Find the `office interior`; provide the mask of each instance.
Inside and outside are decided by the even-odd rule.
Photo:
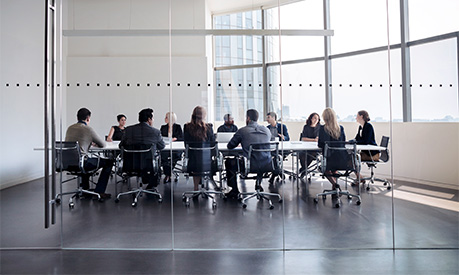
[[[439,272],[458,273],[459,212],[459,23],[453,12],[459,9],[458,1],[378,0],[288,0],[280,1],[155,0],[56,0],[44,1],[22,0],[0,0],[1,28],[0,114],[5,123],[0,134],[1,273],[127,273],[330,273],[336,268],[347,268],[344,273],[366,273],[373,271],[401,274]],[[376,183],[371,188],[346,186],[352,192],[361,192],[362,205],[344,199],[341,208],[334,208],[331,199],[313,202],[314,196],[331,185],[317,173],[310,182],[287,177],[271,186],[264,180],[264,187],[282,195],[283,201],[270,210],[265,203],[252,200],[244,210],[237,201],[217,199],[217,209],[204,199],[194,200],[188,208],[182,204],[181,193],[194,187],[182,174],[178,181],[158,186],[165,201],[142,197],[135,208],[128,197],[115,204],[113,199],[101,203],[90,200],[77,200],[74,209],[69,209],[66,196],[61,205],[51,205],[48,212],[44,205],[45,159],[43,149],[46,135],[55,130],[55,140],[64,140],[67,126],[76,122],[76,111],[83,106],[92,111],[91,125],[101,137],[106,135],[120,113],[127,115],[127,125],[136,124],[139,110],[149,107],[154,109],[156,129],[164,123],[164,115],[172,110],[182,126],[190,120],[192,109],[198,105],[207,108],[207,120],[216,128],[223,123],[223,114],[232,113],[239,128],[245,125],[245,110],[255,107],[260,113],[260,123],[266,125],[265,114],[274,110],[288,129],[292,140],[297,141],[308,114],[333,106],[349,140],[357,133],[356,112],[363,109],[370,113],[378,145],[383,135],[390,138],[390,161],[376,166],[375,175],[392,181],[393,189]],[[45,49],[45,28],[49,34],[56,31],[56,40]],[[24,257],[37,259],[38,254],[43,261],[32,260],[30,265],[20,265],[16,260]],[[254,182],[240,180],[240,188],[253,191]],[[295,169],[289,155],[284,162],[284,170]],[[114,179],[110,179],[108,192],[114,194]],[[74,189],[73,183],[65,183],[62,190]],[[46,225],[45,210],[54,220]],[[362,164],[362,175],[369,175],[370,170]],[[51,60],[55,61],[55,72],[50,73]],[[58,191],[61,174],[55,174]],[[156,264],[149,262],[150,258],[159,259]],[[90,263],[83,267],[80,260]]]

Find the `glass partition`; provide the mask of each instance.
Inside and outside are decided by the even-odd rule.
[[[457,163],[457,157],[448,148],[457,148],[455,124],[427,125],[403,121],[408,113],[417,121],[421,120],[458,122],[457,37],[416,44],[408,43],[408,58],[400,43],[400,0],[360,1],[297,1],[277,7],[241,9],[213,15],[204,1],[171,0],[167,1],[130,1],[110,5],[104,1],[72,1],[67,3],[65,22],[71,35],[66,35],[65,70],[66,84],[62,104],[58,107],[63,115],[62,133],[74,121],[78,108],[87,107],[92,111],[91,127],[102,137],[108,134],[119,113],[127,116],[127,126],[136,124],[139,110],[150,107],[154,109],[154,128],[165,127],[167,137],[174,137],[168,131],[173,111],[175,123],[184,131],[184,125],[191,121],[193,109],[201,105],[206,111],[205,121],[212,124],[214,134],[224,122],[224,116],[230,113],[239,129],[246,125],[246,110],[253,108],[259,111],[259,124],[267,126],[266,113],[277,112],[278,121],[287,127],[292,143],[280,143],[283,176],[271,181],[268,174],[263,180],[263,190],[281,194],[282,204],[273,197],[274,209],[268,209],[269,203],[253,198],[244,209],[240,201],[215,196],[216,207],[212,199],[200,197],[185,201],[183,194],[196,188],[191,174],[183,170],[185,146],[183,140],[169,141],[161,155],[162,173],[158,187],[162,203],[155,196],[143,195],[134,208],[129,194],[115,203],[114,194],[130,189],[127,181],[115,183],[121,176],[113,169],[107,191],[113,198],[102,203],[89,199],[80,199],[73,209],[61,204],[63,248],[77,248],[179,250],[380,249],[419,247],[428,248],[456,248],[457,232],[456,178],[452,166],[431,161],[447,156],[449,163]],[[317,194],[331,187],[330,182],[321,176],[321,158],[313,160],[309,173],[298,175],[303,152],[287,149],[293,144],[299,145],[300,134],[310,114],[314,112],[321,116],[325,107],[333,107],[348,139],[354,139],[360,130],[356,118],[358,110],[368,110],[374,128],[376,144],[380,145],[383,137],[389,137],[389,156],[373,167],[367,163],[362,164],[361,176],[367,178],[365,183],[358,184],[353,173],[348,181],[339,180],[341,188],[361,196],[361,205],[343,196],[341,207],[335,209],[332,198],[314,200]],[[324,59],[324,37],[261,34],[260,30],[322,29],[327,16],[334,34],[330,39],[329,60]],[[223,147],[219,150],[225,157],[221,171],[216,172],[209,183],[209,190],[229,192],[224,164],[239,155]],[[237,175],[240,192],[255,191],[255,180]],[[432,133],[443,133],[454,138],[445,138],[446,147],[431,142]],[[222,35],[211,30],[253,30],[257,35],[233,33]],[[417,157],[424,142],[429,145],[424,158]],[[76,30],[96,30],[90,35],[76,35]],[[385,184],[368,179],[373,175],[386,180]],[[436,232],[445,227],[450,228],[441,237]],[[104,157],[114,157],[117,153],[107,152]],[[65,185],[64,191],[72,189],[74,185]],[[319,153],[315,140],[310,143]],[[329,15],[323,3],[330,5]],[[137,185],[134,177],[130,187]],[[390,13],[387,21],[386,4]]]

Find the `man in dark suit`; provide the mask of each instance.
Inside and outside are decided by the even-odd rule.
[[[153,109],[149,108],[140,111],[139,114],[139,123],[126,128],[124,135],[119,145],[120,149],[121,147],[132,148],[137,147],[139,150],[141,146],[144,149],[152,147],[154,151],[161,150],[166,146],[162,138],[159,130],[153,127]],[[159,175],[154,173],[151,171],[142,175],[142,183],[148,183],[147,189],[151,189],[156,187],[159,182]]]

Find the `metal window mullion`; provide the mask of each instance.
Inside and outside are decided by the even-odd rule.
[[[408,8],[408,0],[400,0],[400,17],[401,45],[402,79],[402,94],[403,116],[403,122],[412,122],[412,108],[411,93],[411,89],[410,85],[411,81],[410,72],[411,74],[410,65],[410,50],[406,43],[409,39],[409,31]]]
[[[332,88],[330,84],[332,83],[332,79],[331,66],[332,66],[330,57],[331,49],[331,38],[328,36],[324,36],[324,54],[325,76],[325,103],[326,107],[333,107],[332,92]],[[330,4],[329,0],[323,0],[323,6],[324,26],[324,30],[330,30]]]
[[[262,76],[263,82],[263,86],[262,84],[263,90],[263,110],[262,112],[263,114],[268,112],[268,102],[270,98],[270,96],[268,93],[267,83],[268,83],[267,77],[268,77],[267,69],[266,56],[266,49],[267,45],[266,41],[267,37],[266,36],[262,36],[262,70],[263,78]],[[261,9],[262,19],[262,29],[265,29],[266,25],[266,12],[268,12],[264,9]]]

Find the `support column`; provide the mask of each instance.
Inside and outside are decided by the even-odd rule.
[[[412,112],[411,89],[410,85],[411,83],[410,56],[410,50],[407,46],[407,42],[409,41],[409,28],[408,5],[408,0],[400,0],[400,16],[401,38],[401,48],[402,82],[402,95],[403,117],[403,122],[412,122]]]
[[[331,50],[331,36],[324,36],[324,51],[325,73],[325,93],[326,107],[333,107],[332,93],[332,89],[331,85],[332,81],[331,64],[330,56]],[[323,0],[323,6],[324,26],[324,30],[330,30],[330,7],[329,0]]]

